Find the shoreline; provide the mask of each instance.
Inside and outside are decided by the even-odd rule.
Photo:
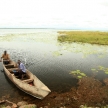
[[[29,104],[33,104],[37,105],[37,108],[53,108],[51,107],[57,108],[55,107],[60,108],[78,108],[82,105],[85,105],[81,108],[94,107],[100,107],[108,105],[108,92],[107,94],[108,86],[108,78],[104,79],[103,81],[105,85],[103,85],[100,81],[93,77],[82,77],[84,78],[80,79],[79,78],[78,87],[75,87],[71,88],[68,92],[60,93],[56,92],[52,92],[46,97],[42,100],[37,99],[32,97],[31,98],[29,97],[23,97],[21,101],[27,101],[26,102]],[[20,101],[20,100],[15,99],[14,102],[15,103],[21,102]],[[10,98],[6,99],[4,100],[10,100],[8,99]],[[46,106],[48,107],[45,107]]]

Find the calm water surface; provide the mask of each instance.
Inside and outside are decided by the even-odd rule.
[[[79,80],[73,77],[70,73],[69,75],[70,71],[79,70],[84,73],[88,76],[92,76],[93,74],[91,70],[91,69],[96,68],[99,66],[108,67],[108,46],[102,46],[86,44],[82,44],[74,43],[70,44],[66,43],[59,43],[57,40],[58,35],[57,30],[49,29],[0,29],[0,53],[2,56],[3,50],[7,50],[13,60],[18,61],[16,60],[21,59],[23,63],[25,63],[27,69],[34,73],[43,83],[45,83],[52,91],[63,92],[64,92],[68,90],[72,87],[77,86],[77,81]],[[3,72],[0,72],[0,97],[2,97],[5,95],[8,97],[18,98],[19,99],[22,97],[26,95],[26,94],[21,91],[12,84],[8,79]],[[102,81],[104,78],[108,77],[108,75],[107,75],[102,72],[98,73],[95,77]],[[2,70],[2,65],[0,62],[0,70]]]

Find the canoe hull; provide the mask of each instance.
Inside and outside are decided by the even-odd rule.
[[[3,64],[4,71],[6,75],[19,89],[28,94],[39,99],[42,99],[46,97],[51,91],[47,86],[43,83],[34,75],[28,70],[27,71],[27,75],[29,75],[29,79],[25,80],[22,80],[15,77],[14,74],[10,73],[9,68],[8,68]],[[27,82],[32,81],[33,83],[33,85],[32,85]],[[14,65],[16,65],[14,61],[13,64]]]

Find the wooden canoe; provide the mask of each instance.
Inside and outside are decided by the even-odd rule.
[[[46,97],[51,91],[47,86],[43,83],[34,75],[28,70],[27,69],[26,75],[26,79],[20,80],[22,79],[17,78],[12,71],[17,69],[18,67],[17,68],[17,63],[16,63],[13,61],[12,61],[7,65],[6,66],[3,62],[3,60],[2,60],[4,71],[7,77],[20,89],[26,93],[30,95],[39,99],[42,99]]]

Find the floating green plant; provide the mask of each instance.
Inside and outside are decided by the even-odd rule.
[[[85,76],[87,75],[79,70],[75,70],[77,71],[72,71],[68,74],[71,74],[75,77],[79,79],[85,77],[87,77]]]
[[[104,72],[107,74],[108,74],[108,72]]]
[[[96,69],[91,69],[92,71],[96,71]]]
[[[78,79],[82,78],[82,76],[77,76]]]
[[[102,66],[98,66],[97,69],[91,69],[93,73],[94,71],[95,73],[99,71],[101,71],[105,73],[106,74],[108,74],[108,68]]]
[[[55,56],[58,56],[63,55],[58,51],[57,51],[53,52],[54,57]]]
[[[98,66],[98,70],[104,70],[104,67],[102,66]]]
[[[79,53],[82,54],[82,58],[85,58],[89,56],[90,55],[94,54],[99,58],[101,59],[102,58],[106,57],[108,52],[108,46],[99,45],[101,46],[97,45],[88,44],[86,43],[87,44],[74,43],[70,43],[64,42],[62,43],[58,42],[57,46],[60,47],[61,52],[62,51],[67,51],[75,53]]]

